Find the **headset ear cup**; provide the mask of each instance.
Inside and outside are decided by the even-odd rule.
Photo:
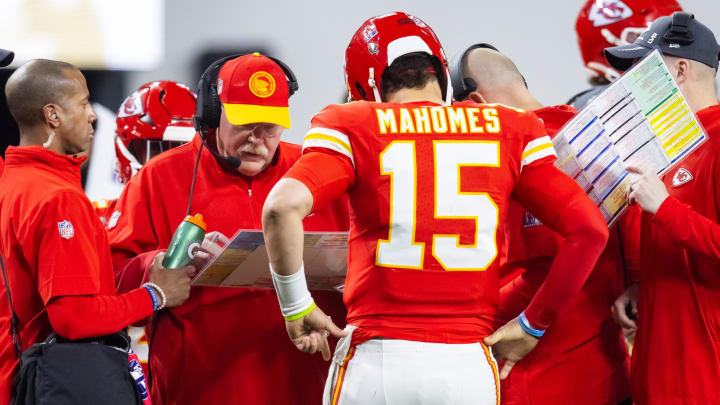
[[[217,92],[217,83],[210,83],[208,87],[208,94],[206,108],[206,117],[205,121],[210,128],[218,128],[220,121],[220,103],[219,98]]]
[[[207,127],[207,125],[204,119],[205,110],[204,106],[207,92],[205,76],[203,75],[198,82],[197,88],[196,109],[195,115],[193,119],[195,130],[200,133],[203,134]]]

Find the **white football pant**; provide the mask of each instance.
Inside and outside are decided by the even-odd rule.
[[[494,405],[500,403],[497,365],[489,349],[481,343],[467,344],[453,344],[431,343],[389,339],[372,339],[351,348],[350,336],[339,341],[332,360],[323,398],[324,405]],[[351,331],[355,328],[351,326],[345,329]]]

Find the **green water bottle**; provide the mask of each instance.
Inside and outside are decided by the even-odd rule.
[[[193,216],[186,216],[177,229],[171,241],[170,245],[162,262],[163,267],[168,268],[178,268],[188,265],[195,256],[199,250],[203,241],[206,232],[207,226],[204,221],[202,214],[196,214]]]

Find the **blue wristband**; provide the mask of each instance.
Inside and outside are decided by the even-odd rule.
[[[153,311],[156,311],[158,306],[158,302],[156,294],[152,287],[148,285],[144,285],[143,287],[147,290],[150,295],[153,305]]]
[[[518,316],[518,322],[523,330],[527,333],[534,337],[539,338],[545,334],[545,330],[541,330],[533,328],[529,323],[524,311]]]

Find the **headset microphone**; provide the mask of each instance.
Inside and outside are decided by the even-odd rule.
[[[206,133],[201,136],[202,147],[203,146],[216,158],[223,161],[229,165],[234,169],[238,169],[241,165],[242,162],[239,158],[231,156],[224,156],[217,152],[206,143]]]
[[[217,160],[225,162],[236,170],[239,168],[242,163],[240,159],[231,156],[227,157],[222,155],[217,152],[207,144],[205,139],[207,134],[207,130],[202,129],[200,133],[201,144],[199,148],[194,168],[190,191],[188,204],[186,212],[186,216],[189,216],[191,211],[191,206],[194,193],[194,188],[196,181],[198,168],[203,148],[204,146]]]
[[[218,82],[218,75],[225,62],[243,56],[242,53],[225,57],[215,61],[204,71],[198,83],[196,111],[193,121],[196,130],[199,134],[202,143],[199,149],[194,170],[187,210],[187,215],[190,215],[194,188],[200,157],[204,146],[219,162],[224,162],[235,169],[240,168],[241,160],[236,157],[229,157],[223,156],[207,144],[207,136],[210,129],[219,127],[221,115],[221,103],[219,99]],[[290,68],[280,60],[269,56],[265,56],[277,64],[285,74],[288,87],[288,98],[300,89],[296,77]]]

